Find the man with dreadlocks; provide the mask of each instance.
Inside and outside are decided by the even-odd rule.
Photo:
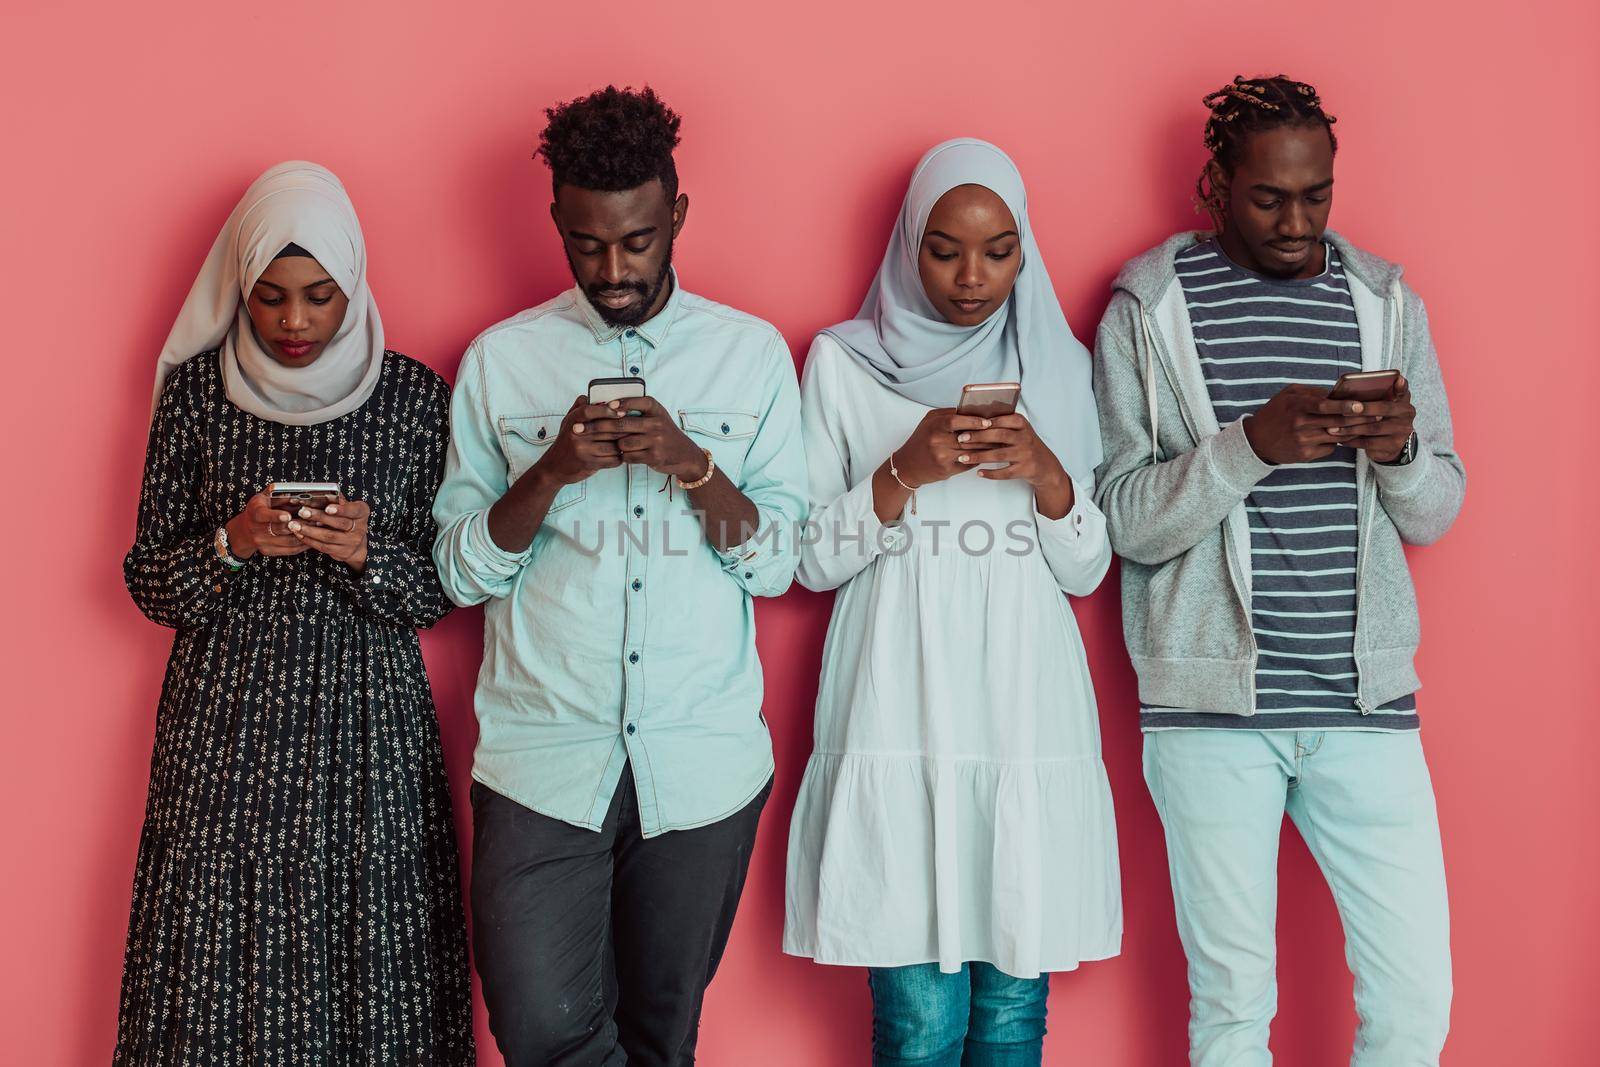
[[[1235,80],[1206,97],[1208,160],[1198,190],[1217,232],[1179,235],[1126,264],[1098,333],[1095,375],[1104,449],[1097,496],[1122,567],[1125,634],[1139,679],[1146,779],[1164,826],[1179,932],[1189,960],[1191,1063],[1233,1067],[1269,1063],[1268,1030],[1275,1011],[1276,862],[1283,815],[1293,819],[1331,886],[1345,930],[1360,1023],[1353,1065],[1436,1065],[1447,1032],[1451,982],[1445,878],[1434,796],[1418,733],[1417,608],[1402,544],[1430,544],[1449,528],[1462,503],[1464,481],[1425,310],[1396,267],[1326,230],[1333,190],[1334,123],[1312,86],[1279,76]],[[1389,397],[1366,403],[1328,398],[1343,372],[1393,368],[1401,373]]]
[[[474,763],[471,897],[475,954],[493,1034],[509,1067],[662,1067],[693,1064],[701,1005],[731,931],[774,767],[754,635],[752,596],[779,596],[792,582],[807,492],[798,385],[788,345],[771,325],[682,289],[671,256],[688,211],[673,158],[680,120],[653,92],[609,88],[549,110],[540,150],[553,175],[552,217],[577,284],[563,294],[486,330],[470,345],[459,372],[445,477],[433,510],[439,533],[434,552],[446,590],[459,604],[485,603],[485,653],[474,702],[480,728]],[[620,377],[643,395],[602,398],[593,379]]]

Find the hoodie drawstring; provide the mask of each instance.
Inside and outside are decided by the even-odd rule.
[[[1145,312],[1141,308],[1140,315],[1145,343],[1144,375],[1145,380],[1147,407],[1150,416],[1152,461],[1153,465],[1159,463],[1158,433],[1159,425],[1159,414],[1156,399],[1153,361],[1154,339]]]

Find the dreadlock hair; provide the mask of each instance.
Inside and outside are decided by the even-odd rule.
[[[609,86],[592,94],[546,109],[548,124],[541,134],[537,152],[551,168],[553,190],[565,185],[605,192],[631,190],[653,179],[660,179],[669,199],[676,199],[678,180],[672,153],[679,142],[680,118],[648,86],[639,91]]]
[[[1319,95],[1313,86],[1280,75],[1247,79],[1237,74],[1230,83],[1204,97],[1202,102],[1211,111],[1204,129],[1204,143],[1212,158],[1226,174],[1232,176],[1250,134],[1275,128],[1320,126],[1327,130],[1332,150],[1337,152],[1337,139],[1332,128],[1337,119],[1324,111]],[[1196,207],[1206,209],[1219,233],[1223,226],[1223,203],[1220,193],[1210,182],[1209,167],[1203,167],[1196,184]]]

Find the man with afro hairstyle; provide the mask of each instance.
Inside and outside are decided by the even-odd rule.
[[[474,844],[471,883],[475,954],[493,1034],[508,1065],[680,1065],[693,1063],[702,1001],[728,939],[773,773],[751,599],[785,592],[797,564],[796,532],[807,510],[797,382],[790,351],[772,325],[682,289],[671,259],[688,211],[673,157],[681,121],[653,91],[609,88],[549,110],[539,151],[553,176],[551,213],[576,284],[566,292],[486,330],[471,343],[459,372],[445,478],[434,507],[440,577],[456,603],[485,603],[485,650],[475,701],[480,730],[473,771]]]
[[[1234,79],[1209,96],[1200,201],[1217,227],[1214,233],[1181,233],[1126,264],[1098,331],[1095,375],[1104,451],[1096,494],[1122,567],[1125,634],[1138,676],[1146,780],[1163,823],[1175,906],[1191,989],[1190,1058],[1195,1067],[1251,1067],[1271,1063],[1267,1034],[1276,1009],[1275,942],[1278,848],[1284,814],[1293,820],[1332,888],[1345,931],[1360,1023],[1352,1064],[1359,1067],[1437,1064],[1448,1028],[1452,986],[1446,885],[1435,800],[1418,730],[1417,609],[1403,544],[1426,545],[1447,532],[1463,502],[1464,478],[1424,304],[1392,265],[1326,229],[1333,195],[1334,123],[1313,86],[1281,76]],[[1343,374],[1368,372],[1366,393],[1330,395]]]

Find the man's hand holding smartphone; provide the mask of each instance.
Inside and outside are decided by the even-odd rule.
[[[705,455],[693,444],[658,402],[646,395],[644,380],[637,378],[593,379],[587,395],[578,397],[563,420],[557,438],[535,467],[561,485],[575,484],[601,470],[633,462],[692,482],[705,473]]]
[[[684,482],[694,483],[706,474],[708,464],[706,455],[675,422],[667,410],[648,395],[616,401],[625,418],[621,423],[611,423],[605,429],[613,429],[618,433],[617,446],[623,461],[632,464],[642,464],[657,472],[675,477]]]
[[[590,403],[588,396],[578,396],[564,417],[555,440],[529,472],[539,474],[562,486],[575,484],[586,479],[598,471],[621,466],[622,460],[616,444],[619,435],[613,425],[625,417],[618,407],[619,402]]]
[[[1416,410],[1411,400],[1408,381],[1396,371],[1393,375],[1392,384],[1386,395],[1374,400],[1361,401],[1361,414],[1376,420],[1365,432],[1352,438],[1349,446],[1365,450],[1371,462],[1388,463],[1398,458],[1414,434]]]
[[[1337,399],[1319,387],[1303,384],[1288,385],[1244,422],[1244,430],[1251,447],[1263,462],[1275,465],[1311,462],[1324,458],[1340,445],[1366,450],[1373,461],[1386,462],[1397,457],[1411,436],[1415,414],[1405,379],[1397,374],[1389,398],[1375,400]]]

